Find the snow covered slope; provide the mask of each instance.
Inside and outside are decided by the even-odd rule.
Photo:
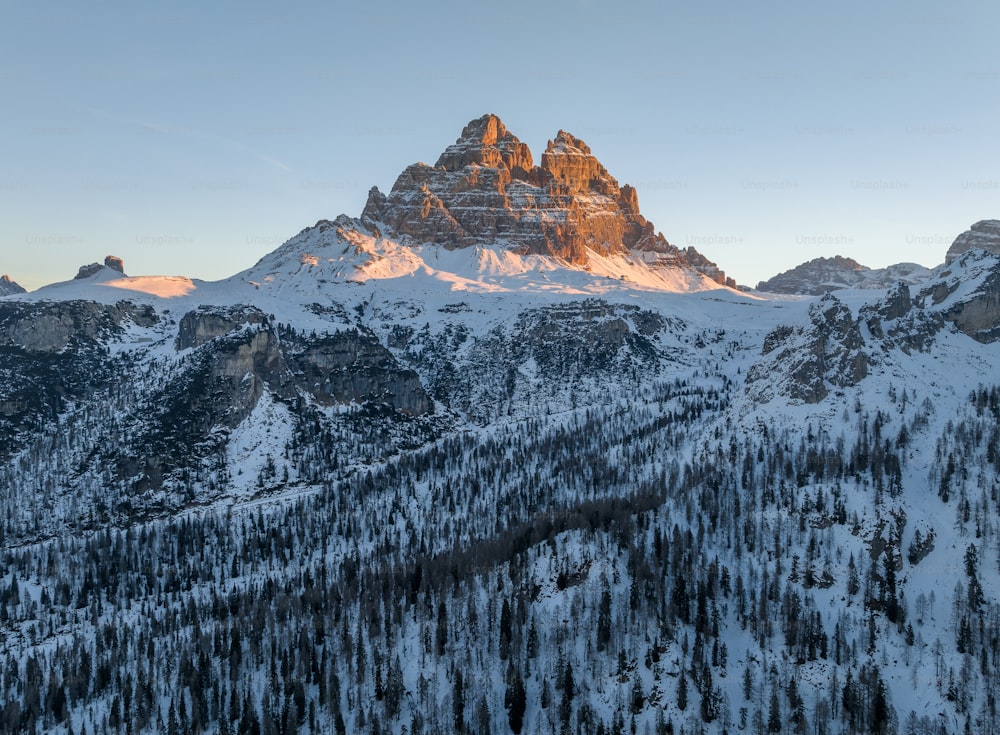
[[[1000,256],[972,249],[914,283],[840,290],[822,297],[741,293],[667,249],[585,247],[572,258],[510,247],[508,240],[443,248],[370,217],[318,222],[242,273],[218,282],[124,274],[111,268],[0,301],[0,720],[2,732],[560,732],[993,733],[1000,654]],[[464,167],[484,165],[479,144],[448,150]],[[527,160],[497,128],[496,156]]]

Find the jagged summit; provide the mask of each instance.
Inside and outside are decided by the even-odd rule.
[[[1000,220],[982,220],[973,224],[970,228],[959,235],[948,250],[945,262],[949,264],[963,253],[974,248],[984,249],[995,254],[1000,254]]]
[[[73,280],[81,280],[89,278],[103,271],[113,271],[125,276],[123,259],[117,256],[109,255],[105,257],[103,265],[96,262],[81,266]]]
[[[107,267],[117,271],[120,273],[124,274],[124,263],[122,258],[114,255],[109,255],[105,257],[104,264]]]
[[[537,167],[529,148],[511,133],[496,115],[489,114],[468,123],[459,138],[443,152],[433,167],[420,162],[406,167],[387,195],[373,187],[360,220],[385,236],[441,245],[449,250],[481,245],[501,245],[521,255],[545,255],[563,259],[575,267],[587,267],[592,252],[601,255],[635,255],[649,264],[695,270],[725,285],[725,273],[693,249],[681,250],[670,244],[640,213],[635,188],[619,185],[582,140],[562,130],[549,142]]]
[[[5,296],[14,294],[25,293],[27,290],[12,280],[8,275],[5,274],[0,277],[0,296]]]
[[[899,263],[880,269],[869,268],[848,257],[838,255],[830,258],[820,257],[809,261],[757,284],[757,290],[773,293],[808,295],[819,295],[846,288],[880,289],[887,288],[900,281],[911,284],[924,280],[930,275],[931,270],[914,263]]]
[[[488,114],[467,124],[459,138],[442,153],[434,167],[456,172],[469,165],[478,165],[495,168],[502,163],[509,169],[521,168],[526,171],[532,169],[534,165],[530,149],[509,132],[498,116],[492,114]]]

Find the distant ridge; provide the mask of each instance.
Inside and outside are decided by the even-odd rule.
[[[848,257],[836,256],[829,258],[821,257],[809,261],[757,284],[757,290],[772,293],[807,295],[820,295],[845,288],[882,289],[901,281],[910,285],[924,280],[930,275],[931,270],[915,263],[900,263],[880,269],[871,269]]]

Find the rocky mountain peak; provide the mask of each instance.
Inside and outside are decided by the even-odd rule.
[[[489,114],[467,123],[458,139],[442,153],[433,167],[419,162],[404,169],[387,195],[373,187],[361,217],[362,224],[387,236],[440,245],[448,249],[499,244],[523,255],[545,255],[564,259],[574,266],[587,267],[591,253],[627,256],[637,250],[645,261],[660,266],[693,269],[723,284],[728,282],[723,271],[699,253],[674,247],[640,214],[637,193],[631,186],[620,186],[582,140],[561,129],[548,144],[537,167],[528,146],[511,133],[496,115]]]
[[[518,168],[526,171],[533,168],[533,160],[529,147],[509,132],[498,116],[491,114],[487,114],[467,124],[456,142],[447,148],[438,159],[435,166],[452,172],[460,170],[467,166],[476,165],[491,168],[503,167],[512,171]]]
[[[593,192],[617,198],[619,191],[618,183],[592,154],[589,146],[581,140],[564,131],[560,130],[555,139],[549,142],[542,156],[541,168],[550,175],[560,186],[562,193],[573,194],[581,194]]]
[[[123,259],[117,256],[109,255],[105,257],[103,264],[96,262],[80,266],[78,273],[74,276],[74,280],[82,280],[91,277],[105,269],[115,271],[120,274],[124,275],[124,268]]]
[[[25,293],[26,290],[11,279],[5,274],[0,277],[0,296],[4,296],[21,293]]]
[[[830,258],[822,257],[813,259],[758,284],[757,290],[775,293],[810,295],[819,295],[846,288],[878,289],[889,288],[901,281],[907,284],[919,283],[930,275],[930,270],[917,264],[901,263],[878,269],[869,268],[851,258],[838,255]]]
[[[946,254],[946,263],[950,264],[963,253],[974,248],[983,249],[996,254],[1000,254],[1000,220],[982,220],[974,223],[971,227],[956,238]]]
[[[76,275],[74,276],[74,280],[82,280],[90,277],[99,272],[104,266],[95,262],[93,263],[87,264],[80,266]]]
[[[105,256],[104,265],[123,274],[124,274],[124,266],[123,259],[120,257],[112,255]]]
[[[822,257],[813,259],[758,284],[758,290],[776,293],[784,293],[818,295],[845,287],[860,272],[870,270],[853,259],[838,255],[830,258]]]

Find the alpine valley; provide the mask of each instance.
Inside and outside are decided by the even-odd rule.
[[[675,247],[640,214],[637,191],[615,180],[582,141],[561,130],[535,163],[531,151],[492,114],[470,122],[437,162],[406,167],[388,194],[372,189],[362,213],[309,226],[248,269],[222,281],[127,275],[119,258],[81,268],[77,278],[27,293],[5,278],[0,314],[0,731],[14,733],[753,733],[941,735],[1000,732],[1000,225],[987,219],[958,237],[943,266],[904,264],[875,272],[843,257],[813,262],[773,280],[779,293],[743,290],[703,253]]]

